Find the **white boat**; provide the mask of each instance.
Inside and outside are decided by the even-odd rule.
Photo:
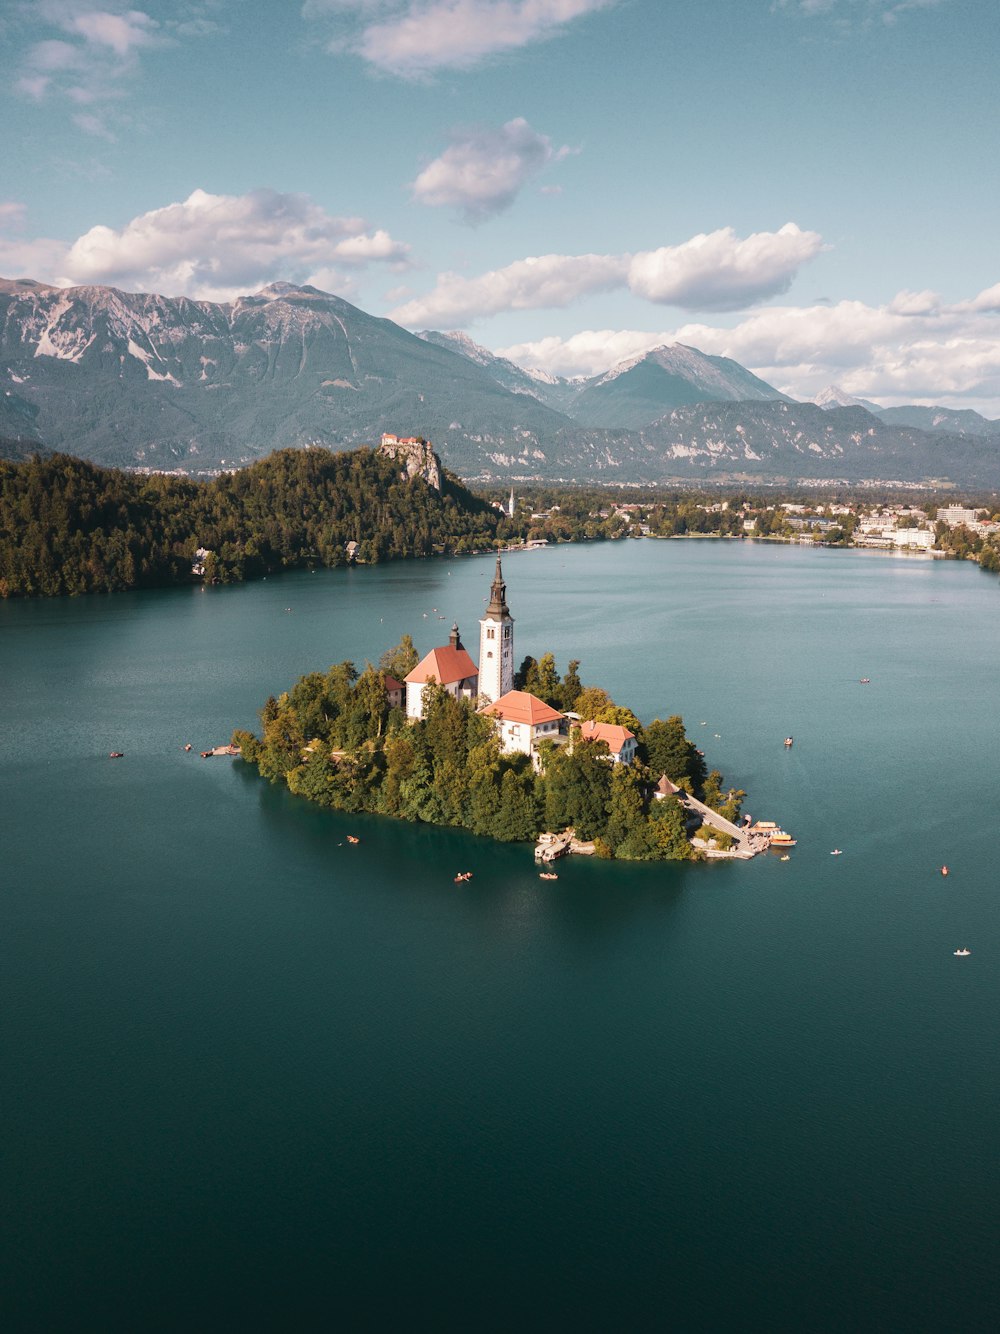
[[[962,957],[970,956],[971,952],[968,948],[961,948],[953,952],[955,956]]]
[[[838,849],[832,850],[830,855],[835,856],[842,855],[842,850]]]

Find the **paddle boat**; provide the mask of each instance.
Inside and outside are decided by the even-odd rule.
[[[971,951],[966,948],[960,948],[953,952],[954,955],[958,957],[965,957],[970,955]]]
[[[842,850],[838,849],[833,849],[829,855],[836,856],[842,855]]]

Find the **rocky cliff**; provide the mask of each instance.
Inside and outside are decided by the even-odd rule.
[[[441,488],[441,473],[440,462],[430,443],[421,437],[412,437],[400,438],[392,434],[383,434],[378,452],[403,464],[403,475],[408,481],[420,476],[431,487],[440,492]]]

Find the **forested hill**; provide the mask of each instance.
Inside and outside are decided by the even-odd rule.
[[[319,449],[280,451],[244,470],[206,482],[104,469],[67,455],[37,456],[22,462],[0,462],[0,596],[75,594],[190,583],[200,579],[234,582],[297,566],[345,564],[347,542],[359,542],[357,558],[366,561],[481,548],[509,535],[508,523],[486,502],[444,472],[440,493],[421,479],[403,480],[398,462],[367,449],[335,454]],[[191,574],[199,547],[208,550],[203,577]]]

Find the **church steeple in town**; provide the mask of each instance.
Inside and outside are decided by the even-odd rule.
[[[482,701],[494,702],[513,688],[513,620],[506,602],[506,587],[502,573],[501,560],[498,553],[494,578],[490,590],[490,601],[480,622],[479,693]]]

